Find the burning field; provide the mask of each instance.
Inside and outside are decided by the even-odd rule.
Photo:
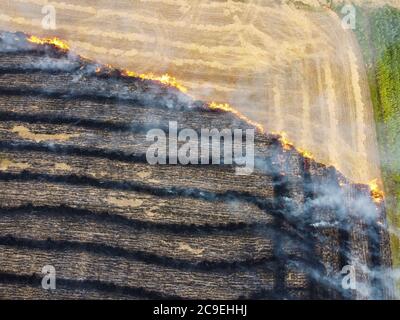
[[[392,231],[387,224],[372,106],[363,60],[353,33],[343,29],[337,15],[326,6],[272,1],[217,2],[155,1],[120,1],[110,9],[107,1],[79,1],[53,2],[57,12],[57,31],[43,30],[39,19],[42,0],[17,0],[0,12],[0,29],[24,32],[1,32],[0,40],[0,298],[80,298],[169,299],[174,298],[225,299],[386,299],[394,297],[394,282],[389,235]],[[237,169],[228,159],[225,146],[234,135],[207,151],[225,155],[221,164],[200,165],[202,156],[196,154],[196,163],[149,164],[147,156],[151,144],[147,138],[149,130],[165,131],[176,121],[178,133],[190,128],[197,133],[206,128],[255,131],[253,170],[245,175],[237,175]],[[57,290],[44,290],[41,285],[42,268],[49,265],[57,269]],[[246,137],[236,149],[245,150],[250,139]]]
[[[194,101],[175,86],[134,76],[128,72],[86,60],[69,52],[65,43],[59,40],[34,38],[20,34],[2,33],[0,85],[1,99],[0,137],[1,165],[0,173],[1,197],[0,242],[1,251],[0,292],[1,297],[28,298],[98,297],[125,298],[265,298],[269,299],[346,298],[388,298],[392,293],[391,264],[383,198],[377,188],[353,184],[337,171],[306,157],[281,136],[268,135],[258,128],[255,138],[255,169],[251,175],[237,176],[232,165],[149,165],[144,156],[149,146],[145,133],[149,128],[164,128],[170,120],[176,120],[180,127],[253,128],[244,116],[225,107]],[[48,292],[38,287],[41,267],[50,263],[57,269],[58,289]],[[354,267],[359,285],[356,290],[346,290],[342,285],[341,269],[349,265]]]
[[[381,182],[372,107],[364,66],[360,51],[352,31],[343,29],[339,17],[330,9],[323,7],[297,7],[284,1],[227,1],[133,1],[124,0],[112,5],[107,1],[72,1],[54,2],[54,6],[57,11],[57,31],[43,30],[41,9],[47,0],[20,0],[6,6],[0,15],[0,30],[21,31],[45,37],[57,36],[67,41],[73,50],[88,58],[125,69],[133,70],[140,74],[168,74],[176,78],[189,94],[198,99],[220,103],[229,103],[252,120],[258,122],[266,131],[284,133],[297,147],[313,154],[317,161],[333,165],[354,181],[365,183],[375,179]],[[308,1],[309,5],[316,5],[317,1]]]

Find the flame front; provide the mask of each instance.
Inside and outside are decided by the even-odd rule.
[[[262,133],[266,133],[263,127],[260,123],[255,122],[251,120],[240,112],[227,103],[220,103],[212,102],[208,104],[208,107],[213,110],[219,110],[227,112],[229,112],[235,115],[239,118],[253,126]]]
[[[176,78],[168,74],[164,74],[160,76],[156,75],[153,73],[142,73],[142,74],[127,70],[123,70],[122,74],[129,77],[134,77],[146,80],[156,81],[168,86],[173,87],[184,93],[188,92],[186,88],[178,82]],[[32,43],[43,45],[52,45],[59,49],[66,51],[70,50],[70,46],[65,42],[60,39],[55,37],[51,38],[41,38],[34,36],[30,36],[27,40]],[[96,72],[100,72],[101,68],[100,67],[96,69]],[[112,68],[110,65],[106,67]]]
[[[284,150],[288,151],[294,149],[294,144],[288,140],[287,135],[285,132],[272,132],[272,134],[278,136],[278,139],[282,146]]]
[[[69,45],[65,42],[56,37],[50,38],[40,38],[35,36],[31,36],[26,40],[32,43],[43,45],[52,45],[62,50],[68,51],[70,49]]]
[[[156,81],[171,87],[174,87],[180,91],[184,93],[187,93],[187,88],[182,85],[178,82],[176,78],[168,74],[164,74],[160,76],[158,76],[152,73],[144,73],[140,74],[132,71],[126,70],[122,70],[122,74],[129,77],[141,78],[140,79]]]
[[[370,181],[368,185],[369,185],[371,196],[374,202],[379,204],[380,203],[384,200],[384,192],[381,190],[380,189],[378,185],[378,179],[373,179],[375,180]]]

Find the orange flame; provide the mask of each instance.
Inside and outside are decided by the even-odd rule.
[[[374,202],[379,204],[380,203],[384,200],[384,192],[381,190],[380,189],[378,185],[378,179],[374,179],[368,183],[370,189],[371,195],[372,198]]]
[[[212,102],[208,104],[208,107],[213,110],[219,110],[227,112],[229,112],[235,115],[239,118],[253,126],[262,133],[266,133],[262,125],[258,123],[251,120],[240,112],[227,103],[220,103]]]
[[[282,132],[272,132],[272,134],[278,136],[278,139],[282,146],[284,150],[288,151],[294,149],[294,144],[288,140],[287,135],[285,132],[281,131]]]
[[[32,43],[43,45],[52,45],[62,50],[67,51],[70,49],[69,45],[65,42],[56,37],[50,38],[40,38],[35,36],[31,36],[26,40]]]
[[[287,136],[286,132],[280,131],[282,132],[272,132],[272,134],[278,136],[278,140],[279,140],[284,150],[288,151],[293,149],[300,153],[304,158],[310,159],[314,159],[314,157],[311,152],[298,148],[295,147],[293,142],[290,141]]]
[[[308,151],[301,149],[297,149],[300,154],[305,158],[310,159],[314,159],[314,157],[312,153]]]
[[[145,80],[149,80],[156,81],[171,87],[174,87],[180,91],[184,93],[187,93],[187,88],[182,85],[178,82],[176,78],[168,74],[164,74],[160,76],[158,76],[152,73],[144,73],[140,74],[132,71],[126,70],[122,70],[122,74],[126,76],[131,77],[139,78]]]

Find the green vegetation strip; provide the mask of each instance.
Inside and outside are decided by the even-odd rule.
[[[387,6],[376,8],[361,7],[356,6],[356,28],[355,32],[362,50],[367,68],[370,89],[374,107],[374,112],[380,150],[382,170],[386,193],[389,226],[396,229],[400,227],[400,10]],[[398,237],[391,233],[392,256],[394,267],[400,267],[400,242]],[[339,14],[341,8],[337,8]]]

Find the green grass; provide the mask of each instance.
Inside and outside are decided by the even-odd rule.
[[[367,69],[372,101],[374,108],[374,113],[381,157],[382,172],[387,198],[388,221],[390,226],[400,228],[400,100],[400,10],[386,6],[379,8],[374,8],[357,7],[356,24],[355,33],[363,53]],[[391,235],[392,257],[394,267],[400,267],[400,240],[396,237]],[[340,8],[336,8],[338,12],[340,16]]]

